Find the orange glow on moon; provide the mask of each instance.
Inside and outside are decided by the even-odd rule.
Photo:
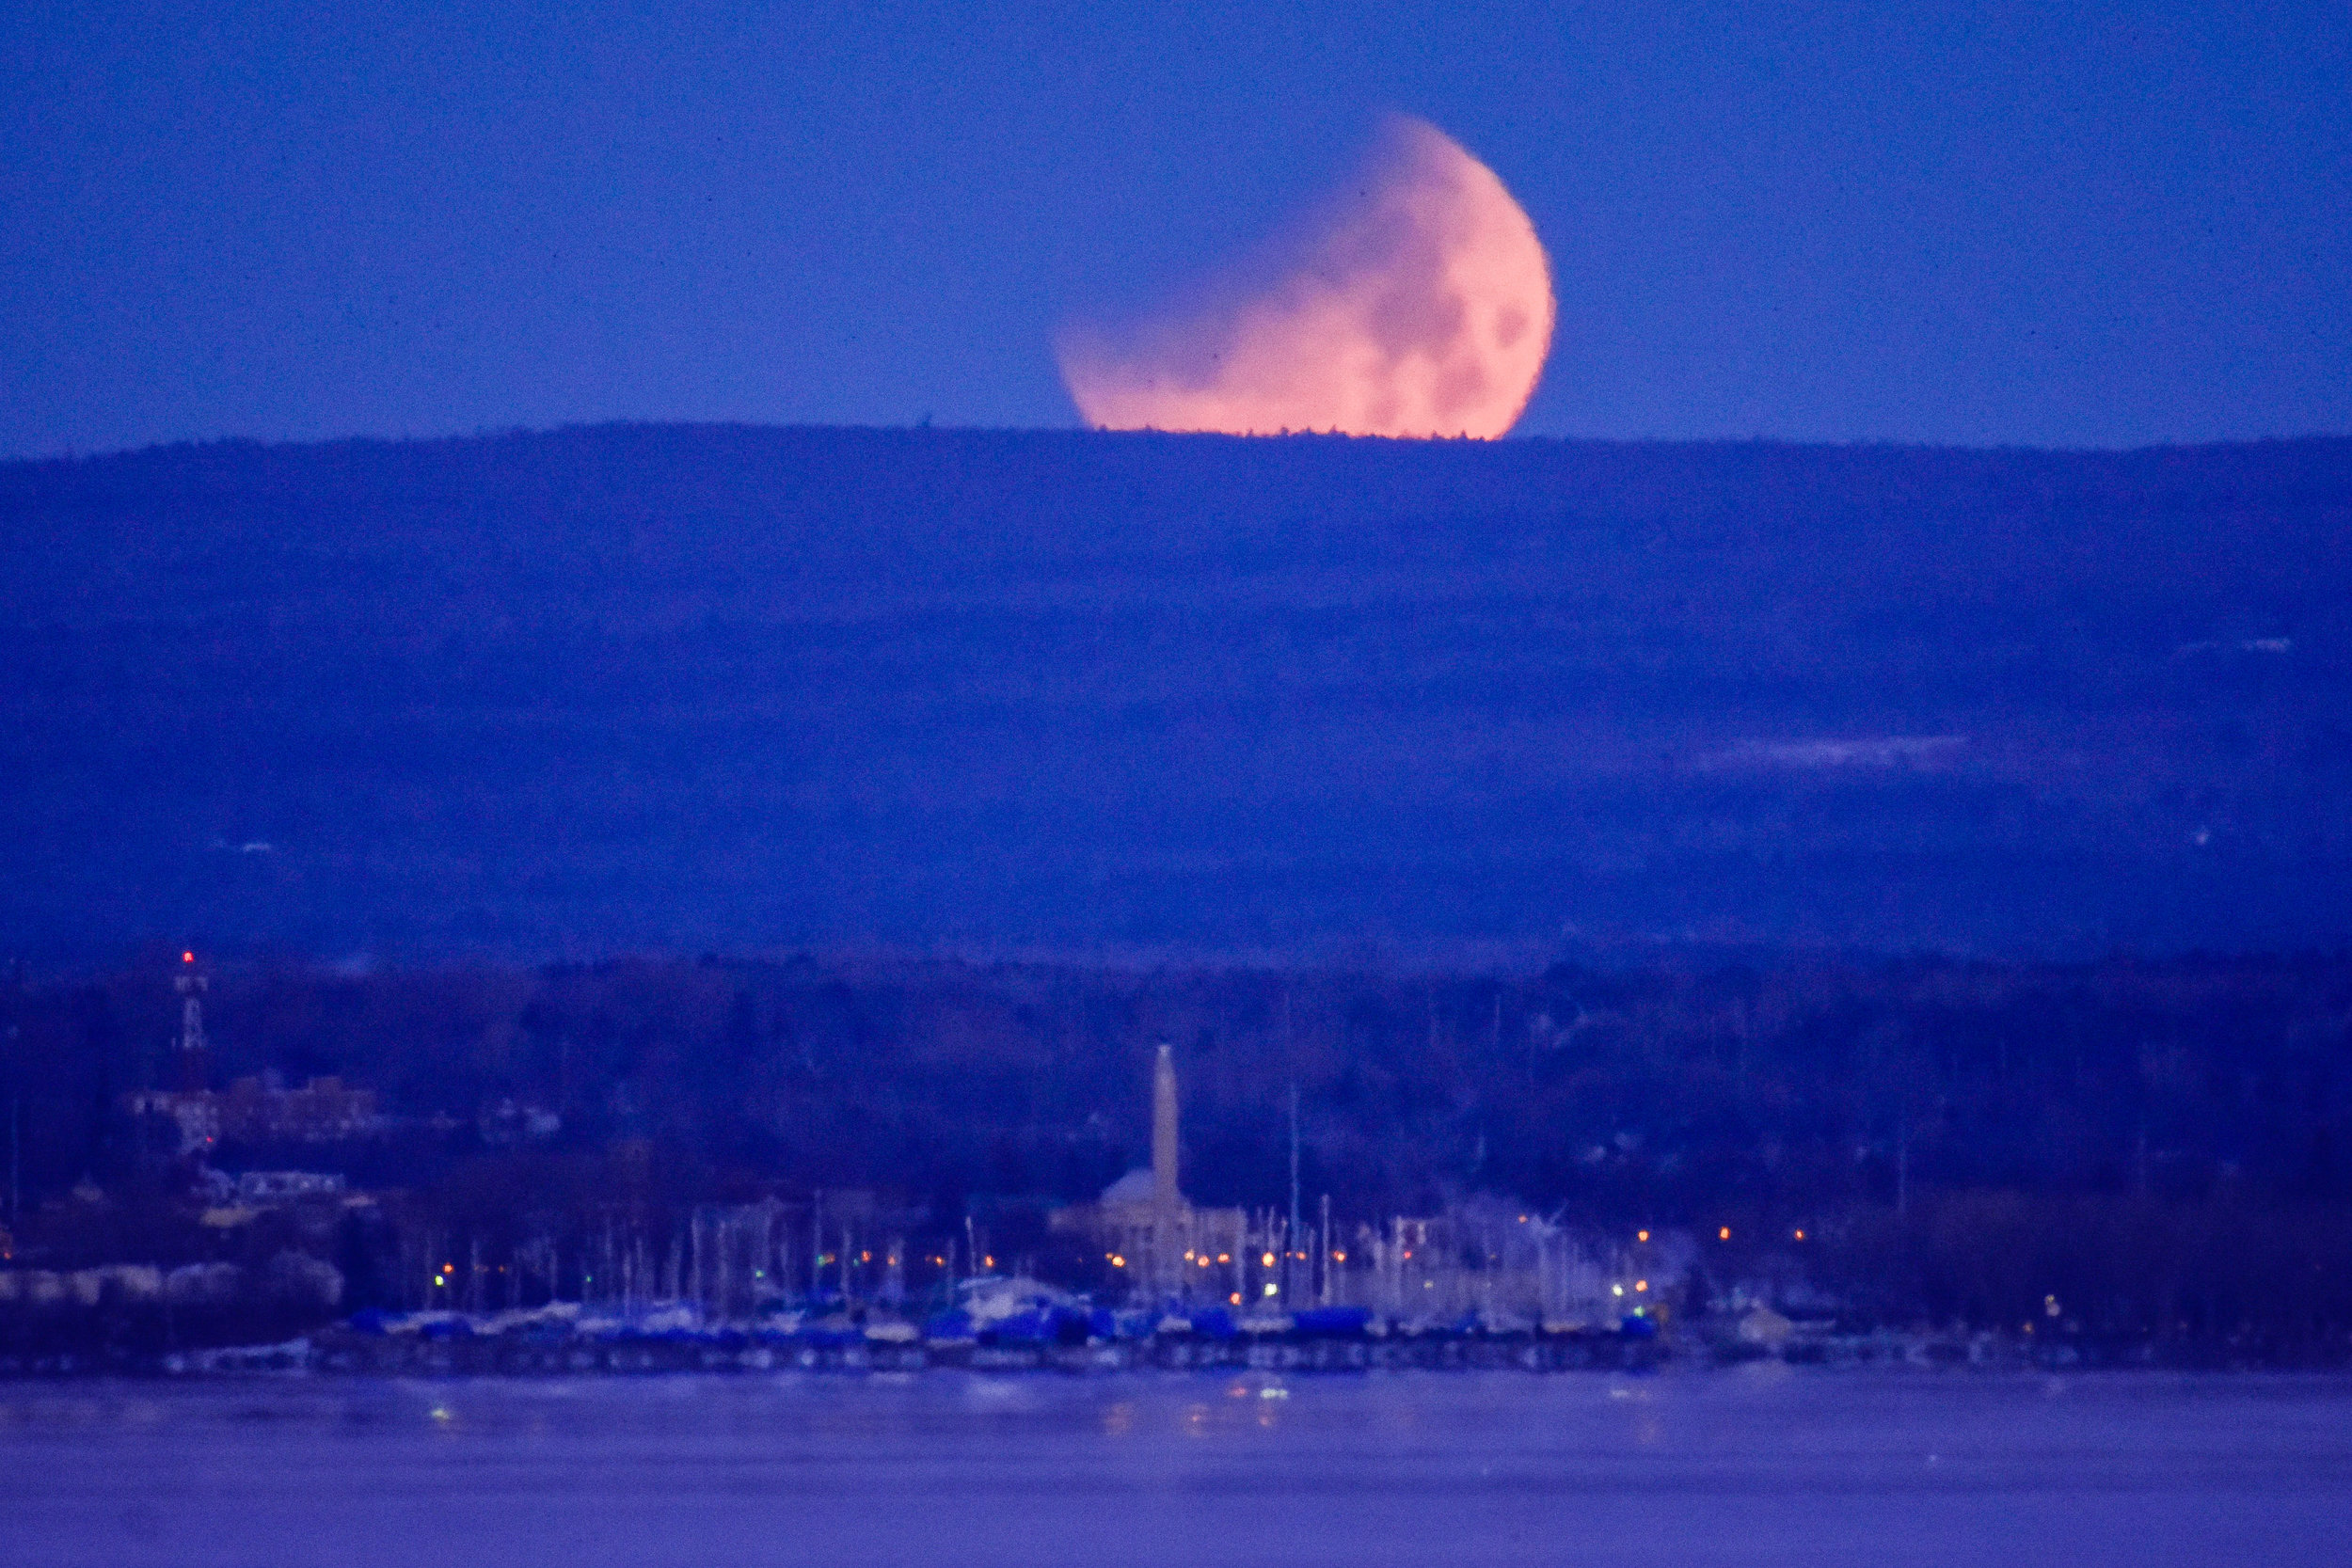
[[[1393,436],[1502,436],[1517,421],[1536,384],[1549,347],[1556,313],[1547,257],[1529,218],[1494,173],[1428,123],[1398,116],[1391,121],[1366,175],[1310,230],[1271,279],[1251,290],[1229,289],[1216,305],[1152,319],[1116,338],[1087,330],[1064,336],[1059,365],[1073,399],[1090,425],[1112,428],[1262,434],[1308,431]]]

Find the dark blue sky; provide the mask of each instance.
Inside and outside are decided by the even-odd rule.
[[[2352,11],[2334,6],[1743,5],[943,6],[255,5],[36,1],[0,16],[0,453],[51,453],[188,437],[424,434],[619,418],[1044,425],[1076,421],[1053,368],[1051,333],[1069,314],[1141,304],[1233,252],[1349,168],[1383,109],[1425,116],[1492,165],[1526,204],[1553,258],[1562,309],[1554,357],[1521,430],[1544,434],[2112,444],[2352,430]]]

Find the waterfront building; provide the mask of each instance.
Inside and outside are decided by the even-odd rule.
[[[299,1088],[287,1089],[255,1075],[237,1079],[225,1090],[196,1089],[138,1091],[125,1097],[125,1108],[135,1117],[157,1116],[168,1118],[177,1129],[182,1154],[208,1151],[221,1143],[330,1143],[372,1135],[387,1127],[375,1090],[347,1085],[337,1076],[313,1077]]]
[[[1089,1236],[1136,1298],[1155,1303],[1227,1298],[1234,1259],[1244,1254],[1247,1215],[1239,1209],[1197,1209],[1184,1197],[1180,1181],[1181,1132],[1179,1089],[1171,1045],[1162,1040],[1155,1051],[1152,1101],[1151,1165],[1132,1170],[1106,1188],[1096,1202],[1057,1211],[1051,1219],[1053,1229]]]

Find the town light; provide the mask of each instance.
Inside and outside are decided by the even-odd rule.
[[[1279,1292],[1277,1285],[1272,1282],[1267,1282],[1263,1287],[1263,1296],[1270,1297],[1276,1296]]]
[[[1276,1256],[1269,1251],[1263,1254],[1262,1259],[1262,1266],[1272,1268],[1276,1261]]]
[[[1794,1240],[1801,1242],[1805,1239],[1805,1232],[1801,1228],[1794,1230]]]
[[[1645,1229],[1637,1231],[1637,1242],[1646,1243],[1649,1240],[1649,1232]]]
[[[1612,1291],[1613,1296],[1622,1297],[1625,1293],[1625,1290],[1622,1284],[1616,1284],[1612,1286]]]
[[[1126,1260],[1122,1256],[1112,1255],[1110,1261],[1114,1267],[1122,1268],[1126,1267]]]
[[[1731,1233],[1728,1227],[1719,1228],[1719,1240],[1728,1242]]]

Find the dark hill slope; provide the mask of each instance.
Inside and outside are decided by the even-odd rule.
[[[151,937],[366,949],[543,951],[883,938],[1248,945],[1366,935],[1409,942],[1581,932],[2017,948],[2343,941],[2352,919],[2352,440],[2096,454],[1860,448],[1263,440],[1082,434],[620,427],[419,443],[199,447],[0,468],[0,943],[23,952]]]

